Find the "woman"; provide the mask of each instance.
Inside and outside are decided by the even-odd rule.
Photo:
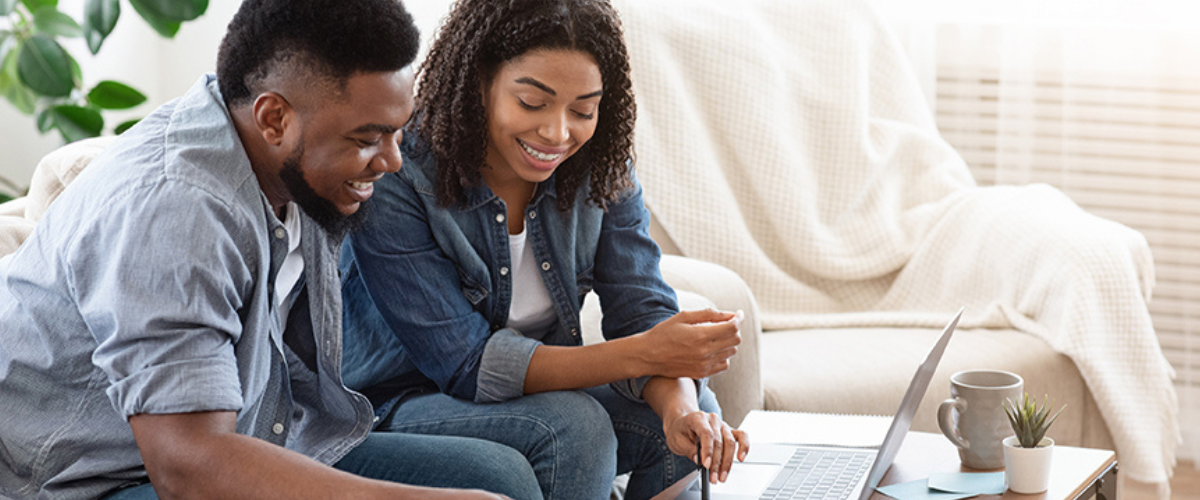
[[[696,381],[725,369],[739,342],[735,314],[712,311],[678,312],[674,294],[658,273],[659,250],[648,235],[648,214],[631,168],[634,109],[627,56],[616,12],[605,0],[460,0],[445,22],[421,70],[417,114],[400,147],[406,163],[399,173],[380,179],[367,225],[348,239],[343,256],[346,380],[377,404],[380,430],[479,437],[510,445],[528,456],[547,499],[606,498],[615,474],[632,472],[626,498],[647,498],[689,473],[698,461],[712,467],[711,481],[723,481],[735,457],[743,460],[749,448],[746,435],[722,421],[713,393]],[[601,299],[606,342],[581,347],[579,313],[585,294],[593,288]]]

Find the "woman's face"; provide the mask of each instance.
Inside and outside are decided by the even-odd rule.
[[[480,171],[484,181],[494,189],[500,185],[523,182],[536,183],[546,180],[562,162],[578,151],[594,134],[603,90],[600,70],[592,56],[584,52],[566,49],[534,49],[499,66],[491,81],[484,90],[484,105],[487,116],[488,140],[486,166]]]

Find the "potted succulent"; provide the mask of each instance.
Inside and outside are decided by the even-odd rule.
[[[1003,405],[1015,435],[1002,440],[1008,488],[1017,493],[1026,494],[1039,493],[1048,490],[1051,460],[1054,443],[1053,439],[1045,436],[1046,432],[1056,419],[1065,406],[1055,411],[1047,395],[1043,400],[1042,405],[1038,405],[1036,399],[1032,399],[1025,392],[1019,404],[1011,400],[1006,400]]]

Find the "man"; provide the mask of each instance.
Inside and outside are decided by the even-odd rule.
[[[525,459],[513,449],[478,440],[372,433],[372,407],[362,395],[346,390],[341,380],[340,301],[336,254],[342,234],[362,217],[375,180],[402,167],[397,145],[412,109],[412,64],[419,40],[411,18],[396,0],[246,0],[231,22],[218,57],[218,77],[203,77],[186,95],[161,107],[111,145],[54,203],[24,246],[0,265],[0,497],[72,499],[189,498],[499,498],[481,491],[430,489],[397,483],[486,488],[516,497],[540,497],[538,485]]]

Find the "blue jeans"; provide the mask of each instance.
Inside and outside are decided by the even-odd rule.
[[[524,454],[530,463],[546,500],[608,499],[616,474],[632,473],[626,495],[627,500],[647,500],[696,468],[690,459],[672,454],[667,446],[660,419],[647,404],[630,401],[606,385],[579,391],[561,391],[529,395],[498,403],[478,404],[441,394],[421,395],[406,401],[380,422],[375,432],[396,432],[473,437],[504,444]],[[702,410],[720,413],[715,396],[706,387],[698,398]]]
[[[334,466],[338,469],[369,478],[421,486],[478,489],[504,494],[515,500],[537,500],[543,498],[536,478],[526,459],[512,448],[484,440],[445,436],[426,436],[409,434],[373,432],[358,446]],[[147,484],[120,490],[108,496],[103,500],[157,500],[157,496],[151,485]]]

